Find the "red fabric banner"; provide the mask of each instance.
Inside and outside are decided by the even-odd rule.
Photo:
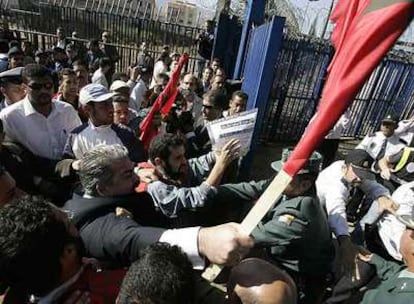
[[[188,53],[184,53],[180,58],[179,62],[176,68],[172,73],[168,83],[165,88],[158,97],[154,103],[151,110],[142,122],[140,126],[141,132],[140,140],[142,141],[145,147],[149,147],[150,143],[157,133],[152,127],[152,123],[153,119],[155,113],[161,111],[163,108],[163,112],[167,110],[166,115],[171,108],[174,102],[181,73],[183,67],[188,63],[189,57]]]

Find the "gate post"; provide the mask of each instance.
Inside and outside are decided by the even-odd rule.
[[[285,23],[285,17],[274,16],[270,22],[262,25],[254,29],[251,34],[251,42],[248,49],[245,63],[244,78],[242,86],[242,90],[247,93],[249,97],[247,105],[248,110],[258,107],[257,119],[249,153],[244,159],[240,172],[244,172],[244,174],[248,174],[252,161],[254,152],[259,142],[260,134],[265,113],[274,78],[275,67],[278,55],[283,43],[283,31]],[[246,179],[248,176],[241,176],[241,179]]]
[[[253,25],[260,25],[264,23],[265,11],[265,0],[248,0],[246,7],[244,21],[242,34],[241,38],[237,57],[235,70],[233,75],[233,79],[240,79],[242,75],[243,69],[243,65],[246,54],[247,45],[249,37],[249,35]]]
[[[233,75],[234,68],[235,64],[236,54],[238,49],[240,37],[240,29],[241,27],[238,23],[238,19],[234,16],[230,16],[225,13],[221,13],[218,22],[216,30],[214,43],[212,55],[211,59],[215,58],[219,58],[223,64],[225,70],[228,75]]]

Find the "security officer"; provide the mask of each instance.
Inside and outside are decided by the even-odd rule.
[[[0,91],[5,98],[0,102],[0,111],[6,107],[18,101],[22,100],[25,96],[25,92],[22,85],[22,73],[23,67],[18,67],[13,69],[5,71],[0,74]]]
[[[393,154],[397,152],[409,143],[408,143],[394,132],[398,126],[398,117],[393,114],[387,114],[384,118],[381,123],[380,131],[373,133],[367,135],[359,144],[355,149],[361,149],[367,151],[370,156],[374,159],[374,162],[372,168],[374,172],[378,172],[377,162],[382,158],[389,155]]]
[[[400,239],[395,241],[400,243],[400,251],[406,264],[404,267],[393,262],[387,261],[378,256],[378,255],[367,252],[361,252],[358,256],[361,260],[375,266],[377,271],[377,275],[381,279],[381,283],[376,289],[368,290],[365,294],[361,304],[374,304],[387,303],[402,304],[413,303],[414,295],[414,218],[412,214],[409,216],[398,216],[397,218],[406,228]]]
[[[293,179],[283,193],[282,197],[274,209],[270,211],[252,233],[257,247],[266,247],[269,251],[272,258],[278,266],[283,268],[289,272],[304,295],[299,303],[317,303],[326,287],[326,276],[330,272],[334,254],[331,235],[326,216],[316,196],[315,182],[322,164],[322,157],[318,152],[314,152],[306,165]],[[282,154],[282,159],[271,164],[274,170],[279,171],[293,150],[285,149]]]
[[[12,69],[18,67],[23,67],[24,65],[24,52],[18,47],[16,46],[9,49],[8,55],[9,69]]]
[[[386,156],[379,161],[379,167],[381,171],[381,177],[385,180],[391,182],[394,191],[400,185],[414,180],[414,147],[405,147],[393,155]]]

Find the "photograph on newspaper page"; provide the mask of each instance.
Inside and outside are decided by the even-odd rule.
[[[237,139],[240,141],[241,149],[241,155],[245,155],[249,150],[255,126],[257,115],[257,108],[254,109],[213,121],[207,124],[207,127],[213,150],[221,150],[224,145],[231,139]]]

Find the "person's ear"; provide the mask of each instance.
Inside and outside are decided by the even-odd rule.
[[[302,193],[305,192],[311,188],[313,183],[309,180],[305,180],[301,181],[300,186],[301,191],[302,189]]]
[[[92,106],[89,104],[85,104],[87,105],[82,105],[84,111],[88,116],[89,117],[92,111]]]
[[[96,186],[96,192],[100,197],[104,197],[108,196],[108,190],[107,186],[101,183],[98,183]]]
[[[157,166],[163,166],[164,162],[162,161],[160,157],[156,157],[154,160],[154,165]]]
[[[346,174],[348,169],[348,165],[344,164],[343,164],[341,169],[343,174],[345,175]]]

